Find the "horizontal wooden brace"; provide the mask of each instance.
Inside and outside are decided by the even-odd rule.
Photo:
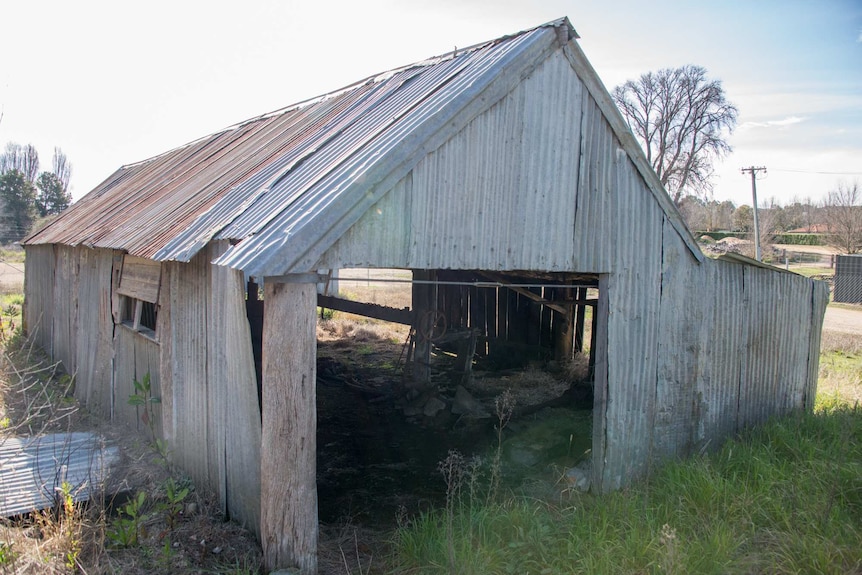
[[[318,294],[318,306],[323,308],[335,310],[405,325],[412,325],[414,317],[414,312],[408,308],[399,309],[380,305],[353,301],[326,295]]]

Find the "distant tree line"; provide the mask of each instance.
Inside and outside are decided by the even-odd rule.
[[[758,216],[762,245],[774,243],[777,235],[792,232],[822,234],[824,242],[847,254],[862,253],[862,190],[858,182],[840,182],[819,201],[815,202],[811,198],[795,199],[783,207],[772,198],[759,206]],[[679,200],[678,207],[688,226],[694,232],[704,233],[723,231],[751,233],[754,227],[753,207],[745,204],[738,206],[730,201],[706,200],[699,196],[689,195]]]
[[[55,147],[50,171],[40,171],[39,157],[35,147],[29,144],[25,146],[10,142],[0,156],[0,215],[0,245],[18,241],[29,233],[38,219],[58,214],[67,208],[72,201],[69,185],[72,172],[72,165],[61,149]]]

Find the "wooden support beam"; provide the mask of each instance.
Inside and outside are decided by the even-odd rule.
[[[567,312],[563,315],[558,315],[554,318],[555,334],[555,359],[560,362],[565,363],[571,360],[573,356],[573,347],[575,343],[576,334],[574,322],[574,306],[567,306]],[[568,299],[569,293],[573,288],[562,287],[555,290],[560,299]],[[580,307],[577,309],[584,309]]]
[[[317,569],[318,513],[316,473],[316,317],[317,292],[315,283],[279,283],[266,277],[263,337],[263,378],[261,468],[261,539],[266,572],[282,568],[298,568],[302,575],[316,575]]]
[[[583,304],[578,304],[577,311],[577,315],[574,330],[574,335],[575,341],[574,348],[577,353],[582,353],[584,348],[584,340],[585,318],[586,306]],[[578,288],[577,300],[586,300],[587,296],[587,288]],[[595,315],[595,306],[592,313]]]
[[[413,355],[413,384],[419,387],[424,387],[430,385],[430,364],[432,343],[430,338],[433,327],[436,322],[437,306],[436,290],[433,285],[422,283],[414,283],[412,296],[413,302],[412,307],[415,311],[415,349]],[[434,271],[426,270],[413,270],[413,276],[415,280],[426,281],[433,280],[436,276]]]
[[[482,274],[492,280],[504,285],[508,289],[513,291],[550,308],[562,314],[567,314],[565,306],[558,305],[542,297],[526,288],[522,288],[511,284],[506,284],[506,281],[504,277],[494,273],[488,272],[482,272]]]
[[[414,313],[408,308],[401,309],[369,303],[352,301],[332,296],[319,294],[318,297],[318,306],[325,308],[377,319],[385,321],[407,325],[413,325]]]
[[[606,431],[607,423],[608,388],[608,332],[609,314],[608,275],[602,275],[599,279],[599,298],[598,305],[593,309],[594,316],[591,348],[590,353],[591,370],[594,374],[593,426],[592,435],[591,467],[592,471],[591,484],[598,494],[607,491],[608,483],[604,477],[605,453],[607,445]]]

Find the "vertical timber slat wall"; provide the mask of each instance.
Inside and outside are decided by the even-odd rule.
[[[55,250],[53,245],[26,246],[25,303],[23,321],[27,334],[53,358],[53,302],[54,298]]]
[[[187,264],[167,263],[170,268],[170,334],[171,375],[174,417],[174,460],[196,481],[207,482],[209,478],[208,418],[207,375],[207,318],[209,278],[208,250],[204,250]]]
[[[62,362],[67,373],[74,374],[77,369],[76,354],[78,309],[77,305],[78,273],[78,263],[74,248],[66,246],[57,246],[55,254],[56,258],[54,273],[54,288],[52,340],[52,356],[54,360]]]
[[[159,344],[124,325],[116,326],[114,341],[114,353],[113,418],[144,435],[150,435],[149,427],[141,419],[144,407],[129,406],[128,400],[130,396],[135,394],[134,381],[142,382],[149,373],[152,397],[161,399],[163,394],[160,385],[160,373]],[[158,437],[162,437],[162,410],[164,406],[159,402],[152,406],[155,414],[154,429]]]
[[[113,344],[112,339],[114,324],[112,305],[112,285],[114,254],[112,250],[81,248],[76,248],[79,257],[78,330],[77,338],[82,344],[77,347],[77,372],[75,396],[93,411],[107,418],[111,415],[111,395]]]
[[[260,522],[260,481],[261,417],[257,393],[257,383],[249,324],[246,317],[244,280],[242,272],[218,266],[211,266],[211,280],[208,365],[207,369],[211,410],[209,414],[210,444],[215,444],[211,452],[211,460],[218,460],[215,477],[211,476],[209,483],[218,486],[223,509],[229,516],[259,534]],[[213,245],[213,258],[227,249],[227,242]]]

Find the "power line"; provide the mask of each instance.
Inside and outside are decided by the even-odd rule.
[[[11,263],[1,258],[0,259],[0,263],[4,264],[9,267],[21,273],[25,273],[23,269],[17,267]]]
[[[831,175],[839,175],[858,176],[862,176],[862,172],[842,172],[822,171],[802,170],[792,169],[772,168],[773,171],[784,172],[801,173],[808,174]]]

